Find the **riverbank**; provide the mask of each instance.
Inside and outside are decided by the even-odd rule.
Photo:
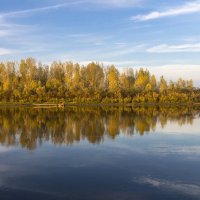
[[[199,103],[195,102],[181,103],[168,103],[170,102],[154,103],[147,102],[145,103],[0,103],[0,107],[22,107],[47,108],[57,107],[60,108],[74,106],[124,106],[132,106],[136,107],[141,106],[168,106],[166,107],[175,106],[196,106],[200,106],[200,101]]]

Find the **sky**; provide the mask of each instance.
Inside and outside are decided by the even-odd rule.
[[[55,60],[60,61],[71,61],[85,64],[91,61],[101,62],[107,65],[115,64],[121,70],[127,67],[140,68],[138,67],[148,68],[150,71],[158,76],[164,75],[169,80],[175,80],[181,77],[185,79],[193,79],[196,85],[200,87],[200,0],[0,0],[0,61],[5,61],[9,60],[20,61],[22,58],[33,57],[44,63],[49,63]]]

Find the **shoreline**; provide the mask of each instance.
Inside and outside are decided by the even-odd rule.
[[[189,107],[200,106],[200,102],[198,103],[194,102],[184,103],[167,103],[169,102],[163,103],[150,103],[146,102],[148,103],[0,103],[0,108],[5,106],[6,107],[24,107],[43,108],[61,108],[75,106],[91,106],[96,107],[100,106],[102,107],[107,106],[111,107],[113,106],[118,107],[122,106],[123,107],[136,107],[155,106],[162,106],[167,107],[176,106],[178,107],[187,106]]]

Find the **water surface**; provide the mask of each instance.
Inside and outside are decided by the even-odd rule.
[[[72,107],[64,109],[16,108],[0,108],[0,199],[4,200],[19,199],[57,199],[71,199],[75,200],[82,199],[90,200],[137,199],[141,200],[154,199],[200,199],[200,113],[198,109],[191,108],[151,107],[142,107],[138,108],[132,107],[101,107]]]

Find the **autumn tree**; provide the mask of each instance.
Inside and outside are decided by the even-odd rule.
[[[137,91],[141,91],[145,89],[145,88],[149,82],[150,78],[150,74],[148,70],[144,70],[141,68],[136,74],[136,78],[134,86]]]
[[[90,102],[117,103],[128,103],[167,102],[173,103],[200,102],[200,91],[194,87],[192,80],[184,80],[181,78],[176,81],[167,81],[162,75],[159,81],[157,81],[155,75],[151,74],[148,70],[140,69],[133,72],[133,68],[128,68],[120,73],[114,65],[107,67],[102,64],[92,62],[86,65],[81,66],[77,63],[75,64],[71,62],[54,62],[50,65],[44,65],[32,58],[26,58],[28,59],[23,59],[19,62],[8,62],[0,63],[0,102],[18,102],[22,103],[45,102],[78,102],[86,103]]]
[[[115,66],[112,65],[109,69],[108,74],[108,89],[111,94],[116,97],[120,97],[121,96],[120,92],[120,88],[119,73],[117,69],[116,70]]]
[[[167,89],[168,85],[167,87],[167,81],[165,80],[163,76],[160,77],[159,87],[159,91],[162,93],[164,93]]]

